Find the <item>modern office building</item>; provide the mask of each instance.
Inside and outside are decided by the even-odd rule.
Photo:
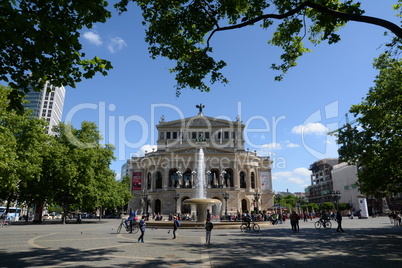
[[[334,190],[333,185],[332,170],[334,165],[337,165],[339,161],[338,158],[327,158],[314,162],[308,169],[312,171],[311,178],[311,185],[306,188],[306,197],[310,203],[321,204],[325,202],[333,202],[333,198],[331,194]]]
[[[42,90],[38,92],[31,90],[27,95],[25,99],[30,102],[23,106],[30,109],[33,111],[33,116],[40,118],[45,118],[49,124],[47,132],[49,134],[53,134],[52,127],[56,125],[61,121],[62,117],[62,113],[64,104],[65,94],[65,89],[63,86],[59,87],[52,85],[47,81]]]
[[[129,203],[128,208],[138,209],[139,213],[158,213],[165,215],[181,213],[197,216],[195,205],[187,204],[184,200],[199,198],[201,183],[205,186],[203,194],[207,199],[218,199],[223,206],[210,208],[212,215],[221,216],[227,214],[235,214],[239,212],[263,211],[273,206],[273,197],[271,171],[272,162],[269,157],[259,157],[256,152],[245,150],[243,131],[245,127],[239,117],[233,121],[204,116],[200,107],[200,113],[196,116],[178,120],[167,121],[162,117],[157,127],[157,149],[145,153],[144,157],[133,157],[127,161],[131,178],[131,189],[134,197]]]

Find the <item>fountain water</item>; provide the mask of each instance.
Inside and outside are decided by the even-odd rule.
[[[205,167],[204,152],[203,148],[200,148],[198,158],[198,164],[197,183],[197,194],[196,198],[205,199],[206,197],[206,190],[205,171]]]
[[[198,161],[197,180],[196,182],[197,192],[196,198],[187,199],[182,203],[189,204],[195,204],[197,209],[197,222],[204,222],[206,218],[206,211],[209,206],[214,205],[219,205],[219,211],[220,209],[221,201],[217,199],[210,199],[206,198],[206,190],[205,169],[205,165],[204,152],[203,148],[200,148],[198,156]]]

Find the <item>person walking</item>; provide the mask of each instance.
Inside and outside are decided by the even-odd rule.
[[[205,225],[206,233],[206,246],[210,245],[211,232],[213,228],[213,225],[209,218],[207,218],[206,221]]]
[[[339,210],[338,209],[336,216],[336,220],[338,224],[337,228],[337,232],[344,232],[344,230],[343,230],[341,225],[342,221],[342,216]]]
[[[293,232],[299,232],[299,217],[294,210],[290,216],[290,220],[291,226]]]
[[[138,239],[138,243],[140,242],[144,243],[145,242],[144,240],[145,228],[146,230],[145,216],[142,216],[142,218],[139,223],[140,231],[141,231],[141,235]]]
[[[171,239],[176,239],[176,231],[180,226],[180,220],[179,222],[178,217],[175,216],[173,222],[173,238]]]

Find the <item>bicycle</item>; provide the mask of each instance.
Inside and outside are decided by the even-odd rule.
[[[323,227],[323,229],[330,229],[332,226],[332,224],[330,220],[326,219],[319,219],[318,221],[314,223],[314,225],[316,229],[321,229],[319,228]]]
[[[130,233],[132,229],[132,233],[136,234],[139,230],[139,226],[137,222],[131,222],[131,229],[129,224],[127,227],[125,223],[125,218],[124,220],[123,218],[120,224],[117,229],[117,233],[120,233],[123,227],[124,227],[127,232]]]
[[[260,227],[257,223],[253,222],[249,222],[251,223],[249,224],[246,222],[242,222],[241,226],[240,227],[241,232],[244,232],[251,231],[251,228],[254,232],[258,232],[260,231]]]
[[[0,227],[3,227],[5,225],[9,225],[7,226],[11,225],[11,222],[10,221],[5,219],[1,219],[0,222]]]

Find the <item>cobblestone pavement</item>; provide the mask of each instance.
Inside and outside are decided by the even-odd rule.
[[[94,222],[85,222],[81,224],[44,224],[40,225],[26,224],[0,227],[0,267],[321,267],[382,267],[387,268],[402,267],[402,227],[392,225],[387,217],[365,219],[343,219],[344,233],[336,233],[336,222],[332,221],[333,227],[328,230],[315,230],[314,221],[300,222],[300,233],[292,233],[289,222],[274,226],[263,224],[260,233],[249,232],[243,233],[238,229],[216,229],[212,231],[211,246],[205,246],[205,231],[201,229],[178,229],[176,240],[172,240],[172,232],[167,229],[147,228],[145,236],[145,243],[136,243],[140,234],[115,233],[120,220],[105,220],[100,223]]]

